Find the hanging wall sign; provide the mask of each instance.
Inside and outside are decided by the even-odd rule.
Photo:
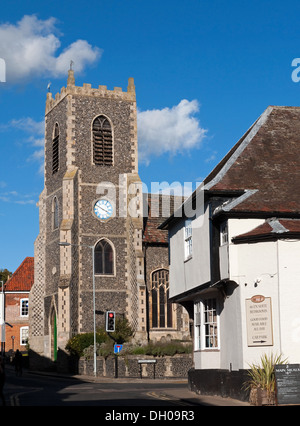
[[[273,330],[272,319],[271,298],[260,295],[256,295],[250,299],[246,299],[246,308],[247,330],[247,342],[249,347],[254,346],[273,346]]]

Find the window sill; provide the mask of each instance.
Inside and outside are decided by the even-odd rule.
[[[203,350],[199,349],[193,351],[196,352],[207,352],[205,353],[214,352],[220,352],[220,349],[218,348],[213,348],[211,349],[207,348],[205,349],[201,349]]]
[[[192,259],[194,257],[191,255],[189,256],[188,257],[184,259],[184,263],[185,263]]]
[[[177,330],[176,328],[172,328],[162,327],[161,328],[157,327],[153,327],[153,329],[151,326],[150,331],[160,332],[169,331],[171,331],[176,332]]]
[[[113,274],[99,274],[95,273],[95,277],[114,277],[117,275]]]

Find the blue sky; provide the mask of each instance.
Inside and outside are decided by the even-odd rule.
[[[203,179],[269,105],[300,106],[300,83],[292,81],[292,61],[300,56],[300,2],[295,0],[278,1],[256,0],[189,0],[185,3],[178,0],[159,0],[62,1],[10,1],[1,7],[0,24],[0,57],[6,61],[6,82],[0,83],[0,154],[1,158],[0,181],[0,267],[14,271],[26,256],[33,256],[33,244],[38,232],[38,211],[36,203],[43,188],[42,162],[43,158],[43,122],[47,85],[50,80],[53,95],[65,84],[70,57],[74,62],[76,85],[90,82],[94,88],[101,84],[111,89],[116,86],[126,89],[129,77],[134,77],[139,111],[140,173],[141,179],[150,189],[152,181],[163,182],[195,182]],[[178,128],[185,128],[184,134],[179,134]]]

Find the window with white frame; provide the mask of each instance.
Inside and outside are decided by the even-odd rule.
[[[185,241],[184,239],[185,253],[185,259],[190,259],[188,258],[192,257],[192,220],[190,219],[185,221],[185,226],[184,235]]]
[[[228,244],[228,221],[224,221],[220,226],[220,245],[222,246]]]
[[[219,349],[219,324],[218,303],[216,298],[207,298],[209,299],[204,299],[199,302],[195,304],[195,320],[194,324],[195,328],[195,350],[215,349]]]
[[[20,330],[20,345],[25,346],[28,342],[29,331],[29,327],[27,326],[25,327],[21,327]]]
[[[29,300],[28,298],[24,299],[26,298],[20,300],[20,316],[23,317],[28,317],[29,313]]]

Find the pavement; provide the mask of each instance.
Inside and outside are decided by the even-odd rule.
[[[202,406],[251,406],[250,403],[230,398],[225,398],[215,395],[199,395],[193,392],[188,389],[188,381],[183,379],[142,379],[120,378],[119,379],[102,377],[98,377],[83,375],[76,375],[62,374],[51,372],[28,371],[30,374],[35,374],[56,376],[62,378],[73,378],[77,380],[95,383],[141,383],[162,384],[162,391],[156,394],[153,391],[153,397],[157,397],[159,400],[163,399],[167,401],[176,401],[176,404],[185,406],[198,404]],[[172,384],[186,384],[186,389],[182,388],[174,389],[170,388],[164,389],[163,384]]]

